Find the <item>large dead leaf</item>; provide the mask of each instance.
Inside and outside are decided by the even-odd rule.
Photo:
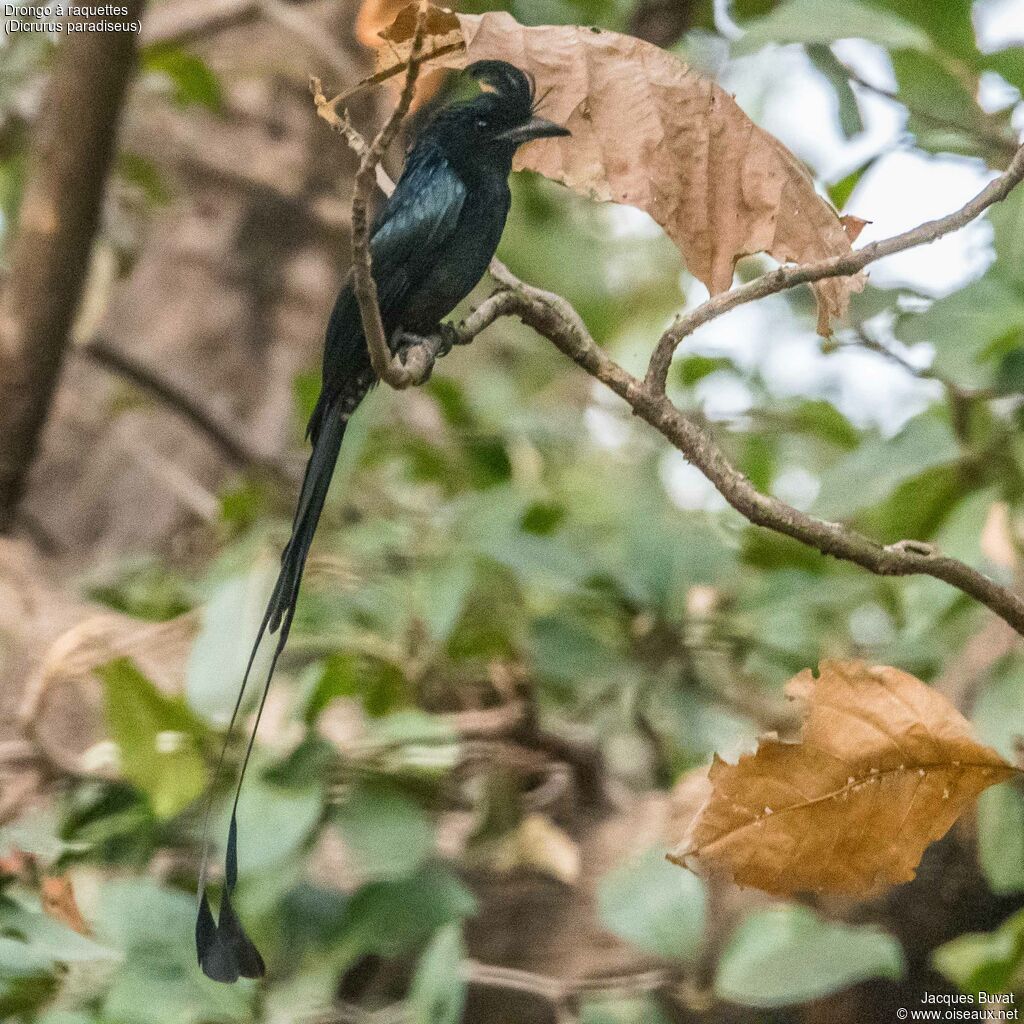
[[[545,115],[571,128],[572,138],[539,140],[520,150],[515,168],[536,171],[592,198],[632,205],[649,212],[679,247],[689,269],[714,295],[731,287],[735,262],[741,256],[765,251],[781,262],[805,263],[851,252],[851,241],[836,211],[818,195],[805,168],[778,140],[752,123],[729,94],[666,51],[633,37],[598,29],[567,26],[524,27],[504,12],[464,16],[433,8],[424,51],[449,50],[461,34],[465,47],[438,57],[445,66],[460,67],[481,58],[504,59],[534,76]],[[864,275],[815,282],[819,333],[829,335],[831,319],[845,313],[851,292],[863,288]],[[416,21],[415,5],[408,6],[380,36],[379,65],[384,69],[407,60]]]
[[[996,752],[974,740],[969,724],[939,693],[903,671],[856,662],[825,661],[816,680],[808,669],[787,683],[787,695],[803,703],[806,715],[799,743],[768,739],[734,766],[716,758],[708,773],[713,791],[670,859],[684,866],[729,874],[739,883],[784,896],[805,890],[863,894],[912,879],[925,847],[946,833],[968,802],[990,785],[1008,779],[1017,771]]]

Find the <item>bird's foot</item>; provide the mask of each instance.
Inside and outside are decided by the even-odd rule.
[[[407,373],[407,380],[402,386],[421,384],[429,380],[438,354],[437,339],[432,336],[423,336],[399,329],[392,335],[391,346],[393,353]]]
[[[390,347],[402,366],[411,370],[415,376],[415,383],[422,383],[430,379],[436,360],[448,354],[453,346],[462,342],[461,334],[456,327],[448,323],[439,323],[431,334],[426,336],[413,333],[399,328],[392,334]]]
[[[448,354],[454,346],[462,343],[462,338],[460,332],[457,327],[450,323],[446,322],[441,322],[437,328],[436,333],[441,340],[441,344],[438,349],[438,357]]]

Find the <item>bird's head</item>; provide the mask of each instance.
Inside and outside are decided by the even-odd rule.
[[[429,129],[459,165],[478,162],[502,167],[507,174],[516,150],[522,145],[534,139],[567,136],[571,134],[566,128],[536,114],[537,101],[533,81],[522,71],[508,62],[497,60],[480,60],[468,66],[464,73],[480,82],[481,92],[472,99],[450,104],[439,111]]]

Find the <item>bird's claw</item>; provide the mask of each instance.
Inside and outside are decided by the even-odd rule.
[[[441,340],[441,345],[438,350],[438,356],[446,355],[450,352],[453,346],[461,343],[461,336],[457,327],[450,323],[443,322],[438,325],[437,333]]]

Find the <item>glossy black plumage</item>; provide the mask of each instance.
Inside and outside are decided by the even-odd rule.
[[[533,85],[521,71],[501,61],[481,61],[466,70],[486,89],[472,100],[442,108],[418,137],[392,196],[383,205],[372,228],[370,248],[383,325],[394,347],[403,334],[430,334],[481,279],[498,245],[510,205],[508,178],[516,148],[534,138],[569,134],[566,130],[534,115]],[[322,391],[307,430],[313,449],[302,484],[290,538],[284,550],[280,572],[257,637],[229,727],[233,729],[259,643],[267,631],[279,633],[256,719],[258,723],[273,672],[290,631],[304,568],[349,418],[376,381],[362,329],[358,304],[350,283],[345,283],[335,303],[326,331]],[[226,982],[265,974],[264,962],[234,912],[229,898],[237,879],[237,807],[241,785],[256,731],[254,726],[236,791],[228,836],[224,885],[218,922],[214,919],[206,893],[206,852],[200,872],[196,942],[199,965],[210,978]]]

